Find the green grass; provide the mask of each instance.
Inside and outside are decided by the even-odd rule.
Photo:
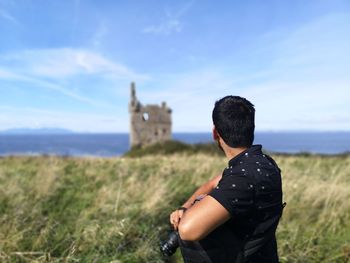
[[[177,207],[202,183],[221,172],[226,165],[226,159],[220,155],[208,153],[198,153],[186,150],[176,154],[160,155],[154,152],[145,156],[132,158],[128,157],[104,159],[100,158],[18,157],[0,158],[0,262],[165,262],[158,250],[159,237],[166,234],[169,228],[168,216],[172,209]],[[275,156],[283,172],[284,199],[288,203],[277,232],[281,262],[350,262],[350,156],[282,156]],[[178,252],[171,262],[181,262]]]

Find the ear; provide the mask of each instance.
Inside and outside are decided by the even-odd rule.
[[[213,128],[212,132],[213,138],[214,139],[212,140],[217,141],[220,137],[214,125]]]

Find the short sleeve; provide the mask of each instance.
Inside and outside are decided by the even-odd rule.
[[[254,186],[246,176],[241,174],[234,174],[230,175],[224,175],[219,182],[218,186],[211,191],[209,195],[216,199],[230,214],[233,217],[241,217],[247,215],[252,209],[254,205]]]

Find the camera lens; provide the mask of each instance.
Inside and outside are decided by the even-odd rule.
[[[171,232],[166,240],[160,243],[160,249],[164,256],[170,256],[174,254],[179,246],[178,240],[178,236],[177,232],[173,231],[174,232]]]

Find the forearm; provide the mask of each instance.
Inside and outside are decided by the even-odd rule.
[[[229,212],[215,199],[208,195],[199,202],[197,202],[188,209],[183,215],[179,223],[178,228],[179,233],[182,240],[193,241],[197,241],[202,239],[215,229],[220,225],[229,220],[230,216]]]
[[[214,187],[216,187],[221,178],[221,175],[219,175],[204,184],[197,189],[194,193],[182,206],[186,208],[189,208],[195,201],[197,197],[201,195],[205,195],[209,193],[213,190]]]

